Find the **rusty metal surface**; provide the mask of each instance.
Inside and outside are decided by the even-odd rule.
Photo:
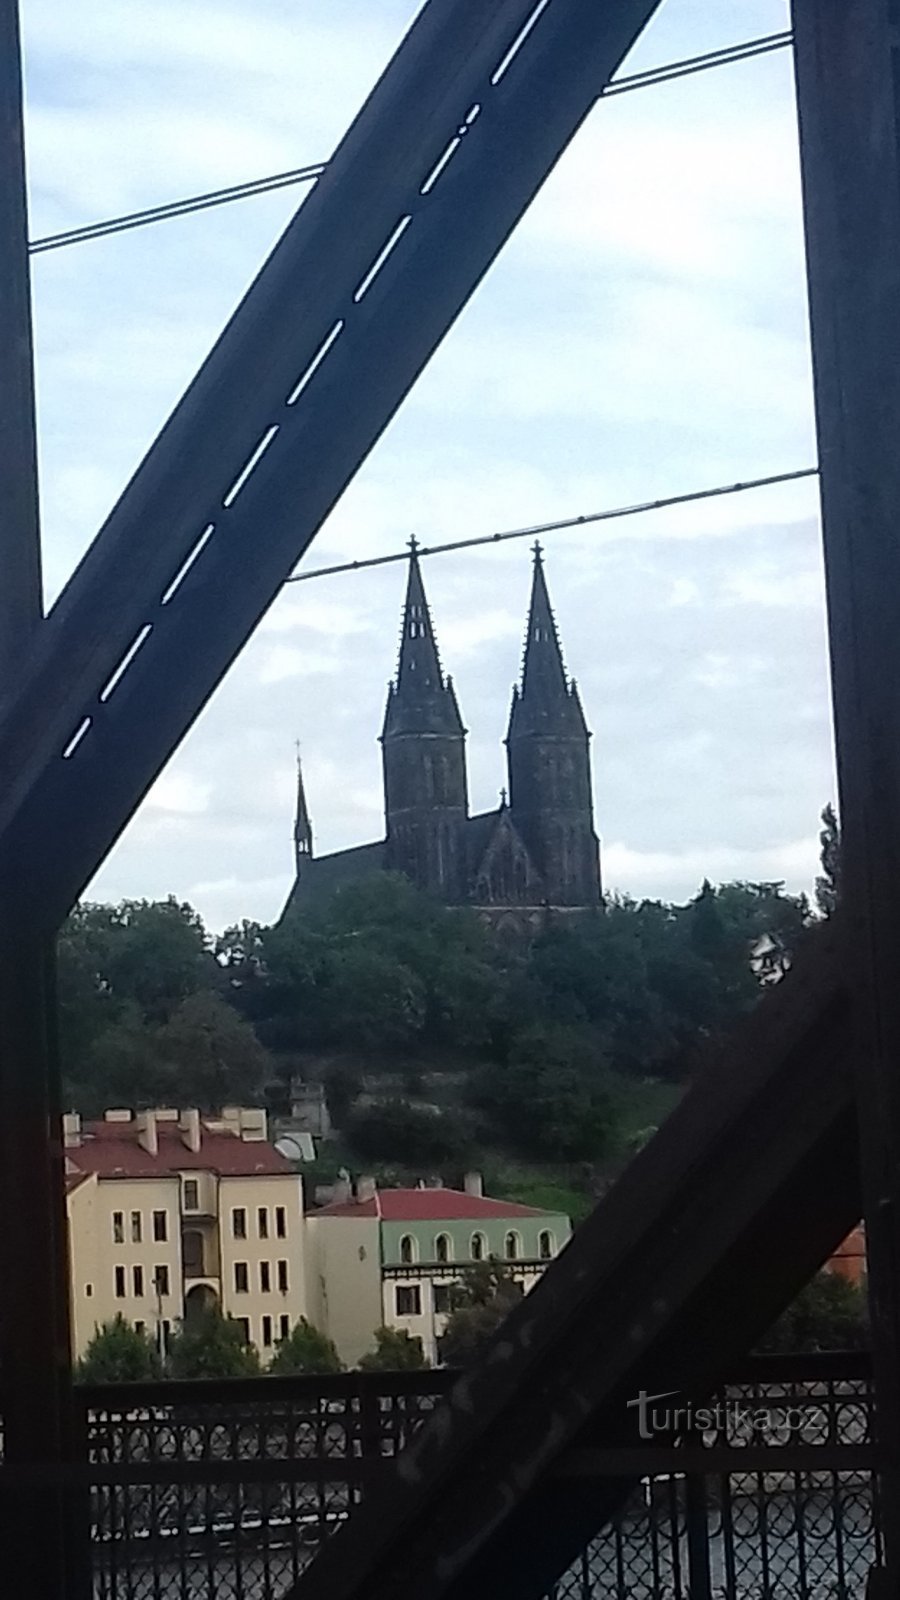
[[[55,926],[94,871],[467,299],[654,7],[656,0],[495,0],[430,0],[48,618],[40,643],[0,724],[0,896],[24,879],[46,925]]]

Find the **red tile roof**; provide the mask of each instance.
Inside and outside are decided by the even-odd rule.
[[[362,1201],[333,1202],[312,1214],[352,1218],[379,1217],[385,1221],[404,1222],[470,1220],[523,1216],[538,1217],[548,1213],[514,1202],[482,1197],[447,1188],[389,1188],[378,1190],[374,1198]]]
[[[186,1147],[175,1124],[163,1123],[157,1125],[158,1155],[152,1156],[138,1143],[136,1123],[96,1121],[84,1124],[81,1144],[67,1148],[66,1156],[80,1172],[95,1172],[102,1178],[137,1178],[172,1175],[185,1170],[211,1171],[223,1176],[248,1176],[289,1174],[295,1169],[268,1141],[244,1140],[232,1133],[201,1128],[201,1149],[194,1153]]]

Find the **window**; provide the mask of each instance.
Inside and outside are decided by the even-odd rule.
[[[247,1293],[249,1289],[248,1263],[244,1262],[234,1262],[234,1288],[236,1293]]]
[[[470,1249],[471,1259],[474,1261],[483,1261],[486,1257],[486,1240],[484,1234],[480,1232],[475,1232],[471,1238]]]
[[[261,1261],[259,1265],[260,1292],[268,1294],[271,1290],[271,1273],[269,1261]]]
[[[512,1260],[517,1259],[519,1255],[519,1235],[514,1231],[510,1231],[505,1235],[504,1252],[506,1258]]]
[[[145,1334],[146,1324],[144,1320],[136,1320],[134,1324],[134,1330],[139,1336],[143,1336]]]
[[[275,1209],[276,1235],[279,1238],[285,1238],[287,1233],[287,1225],[286,1208],[278,1205]]]
[[[161,1296],[168,1295],[170,1291],[170,1284],[169,1267],[165,1264],[161,1264],[156,1266],[154,1273],[154,1283],[157,1294]]]
[[[269,1235],[269,1215],[267,1207],[262,1206],[257,1209],[257,1219],[258,1237],[261,1239],[268,1239]]]
[[[243,1317],[235,1319],[241,1330],[242,1337],[244,1344],[249,1345],[251,1341],[250,1324],[249,1318]]]
[[[412,1263],[415,1259],[415,1242],[411,1235],[405,1235],[401,1237],[399,1251],[400,1259],[401,1263],[408,1264]]]
[[[289,1337],[290,1333],[290,1317],[286,1314],[280,1314],[279,1321],[280,1339],[285,1339]]]
[[[91,1282],[85,1285],[85,1297],[92,1297],[93,1289]]]
[[[421,1291],[418,1285],[413,1286],[397,1286],[395,1295],[396,1315],[401,1316],[421,1315]]]
[[[436,1236],[435,1241],[435,1258],[438,1263],[446,1263],[450,1261],[452,1253],[452,1246],[450,1238],[447,1234],[443,1233]]]
[[[195,1211],[199,1209],[199,1187],[198,1180],[192,1179],[186,1179],[184,1182],[183,1197],[185,1210],[190,1211]]]
[[[164,1210],[155,1210],[153,1213],[153,1236],[154,1242],[167,1242],[168,1236],[168,1227],[167,1212]]]
[[[433,1289],[433,1304],[435,1314],[449,1314],[453,1309],[453,1293],[454,1285],[447,1283],[435,1283]]]
[[[126,1294],[126,1275],[124,1266],[116,1266],[114,1274],[115,1282],[115,1294],[117,1298],[124,1298]]]
[[[132,1243],[142,1243],[142,1220],[140,1211],[131,1211],[131,1239]]]
[[[262,1343],[265,1348],[271,1348],[273,1341],[273,1330],[272,1317],[265,1314],[262,1318]]]
[[[233,1208],[231,1213],[232,1229],[232,1236],[237,1239],[246,1239],[247,1235],[246,1230],[246,1212],[245,1208]]]
[[[142,1297],[144,1293],[144,1275],[143,1266],[139,1265],[133,1266],[133,1292],[135,1297]]]
[[[552,1233],[548,1230],[542,1230],[539,1235],[538,1244],[538,1252],[540,1259],[546,1260],[551,1259],[554,1253],[554,1241]]]
[[[191,1229],[184,1232],[182,1238],[182,1251],[184,1271],[187,1277],[198,1277],[204,1275],[204,1244],[202,1235],[198,1230]]]
[[[167,1355],[169,1347],[171,1332],[171,1321],[165,1318],[161,1324],[161,1339],[162,1353]]]
[[[112,1215],[112,1222],[113,1242],[117,1244],[124,1244],[124,1214],[120,1211],[115,1211]]]
[[[288,1291],[288,1264],[286,1260],[279,1260],[277,1264],[277,1279],[279,1292],[286,1294]]]

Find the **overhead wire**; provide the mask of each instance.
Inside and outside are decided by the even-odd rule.
[[[317,162],[230,186],[36,238],[29,243],[29,253],[36,255],[130,231],[315,180],[325,172],[328,162]],[[786,48],[792,43],[792,33],[786,31],[760,37],[613,80],[597,95],[600,100],[654,86],[705,71],[747,60]]]
[[[377,567],[408,560],[411,546],[422,557],[453,552],[478,546],[494,545],[511,540],[544,535],[562,530],[640,515],[665,509],[808,479],[818,476],[817,466],[800,469],[652,500],[469,538],[427,545],[413,541],[403,550],[298,572],[285,579],[285,585]]]

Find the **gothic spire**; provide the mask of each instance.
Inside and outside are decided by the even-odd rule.
[[[531,594],[522,667],[521,686],[514,688],[508,735],[516,731],[536,731],[540,726],[548,731],[552,723],[567,731],[584,728],[584,717],[575,686],[567,679],[557,627],[550,600],[543,563],[542,546],[538,542],[533,546],[534,562]]]
[[[443,676],[419,561],[417,540],[410,539],[410,560],[396,680],[390,687],[382,737],[394,732],[435,732],[460,734],[464,731],[451,678]]]
[[[311,860],[313,856],[313,838],[311,821],[307,805],[303,781],[299,742],[298,740],[296,757],[297,773],[297,794],[294,833],[295,856],[298,873],[304,860]]]

